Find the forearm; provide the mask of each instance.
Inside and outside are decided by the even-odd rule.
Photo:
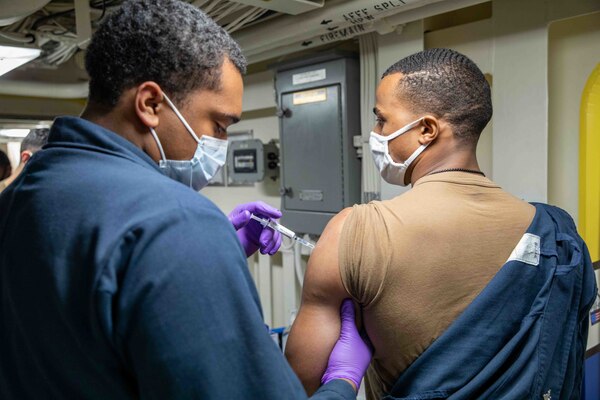
[[[286,348],[286,356],[290,364],[300,379],[307,393],[311,395],[319,388],[323,375],[328,367],[331,353],[340,337],[340,314],[342,302],[349,296],[342,284],[339,270],[337,253],[339,236],[348,211],[344,211],[332,219],[323,233],[309,261],[304,281],[301,308],[292,328]],[[354,314],[352,313],[352,326],[354,326]]]
[[[310,305],[303,305],[292,327],[286,347],[286,358],[300,379],[307,393],[311,395],[320,387],[321,378],[327,367],[327,363],[331,352],[340,334],[339,306],[330,308],[331,312],[328,312],[322,308],[317,309]]]

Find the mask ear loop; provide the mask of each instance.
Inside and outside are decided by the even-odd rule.
[[[149,127],[150,131],[156,142],[158,146],[159,150],[162,160],[166,162],[167,160],[162,146],[155,131],[152,127]]]
[[[174,104],[164,92],[163,91],[163,96],[164,96],[167,103],[169,105],[188,131],[196,141],[198,143],[200,143],[200,140],[195,133],[186,120],[182,115]]]
[[[422,145],[404,162],[405,168],[408,168],[417,157],[428,147],[430,143],[427,144]],[[421,118],[408,126],[411,126],[410,130],[411,129],[412,129],[418,125],[424,118]]]
[[[165,163],[166,166],[167,160],[165,154],[159,139],[155,131],[151,126],[149,129],[157,144],[161,155],[162,161],[161,159],[161,164]],[[190,170],[189,179],[189,187],[192,187],[192,174]]]
[[[405,167],[408,168],[417,157],[427,148],[429,144],[425,145],[421,145],[404,163]]]
[[[412,155],[408,159],[403,162],[399,163],[393,160],[389,150],[389,142],[416,127],[423,119],[423,117],[410,123],[399,130],[387,136],[380,135],[385,141],[385,156],[391,164],[397,167],[402,167],[407,168],[414,160],[427,146],[423,147],[423,145]]]
[[[410,123],[404,127],[397,131],[387,136],[379,135],[384,138],[384,140],[388,142],[392,140],[409,131],[418,125],[423,119],[423,117],[417,120]]]

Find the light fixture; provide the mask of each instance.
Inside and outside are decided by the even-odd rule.
[[[40,55],[41,51],[40,49],[23,47],[8,46],[0,45],[0,76],[36,58]]]
[[[26,137],[30,131],[29,129],[0,129],[0,137],[6,138],[10,138],[21,139]]]

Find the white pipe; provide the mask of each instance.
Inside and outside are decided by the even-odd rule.
[[[294,266],[296,277],[299,283],[300,287],[303,287],[304,277],[304,271],[302,267],[301,247],[300,243],[296,242],[294,245],[293,249],[294,257]]]
[[[32,14],[46,5],[51,1],[49,0],[23,0],[19,1],[5,0],[0,0],[0,26],[8,26]]]
[[[83,49],[87,48],[88,44],[91,39],[92,31],[92,27],[90,13],[90,5],[89,0],[74,0],[77,38],[77,43],[79,48]]]
[[[87,98],[88,90],[88,82],[75,83],[71,84],[64,83],[62,84],[43,82],[5,80],[0,80],[0,94],[5,95],[51,98],[66,99],[78,99]]]
[[[292,319],[298,308],[297,299],[298,296],[296,282],[297,278],[295,272],[295,257],[294,242],[288,244],[289,239],[285,238],[280,250],[282,254],[282,282],[283,286],[282,289],[283,323],[287,324],[288,320]]]
[[[390,17],[380,19],[370,23],[355,25],[350,28],[345,28],[323,34],[302,39],[297,39],[292,43],[282,46],[274,47],[259,53],[249,52],[244,49],[244,53],[251,64],[294,53],[321,45],[351,38],[360,35],[378,31],[382,28],[380,24],[388,31],[390,26],[396,28],[400,25],[447,12],[481,3],[486,0],[446,0],[442,2],[429,4],[425,6],[398,13]],[[303,42],[313,42],[309,45],[303,46]]]
[[[32,43],[36,39],[31,36],[27,36],[23,34],[10,32],[4,32],[0,31],[0,37],[1,37],[8,40],[20,43]]]
[[[381,192],[380,183],[380,174],[373,161],[369,145],[369,138],[373,123],[372,109],[375,105],[375,95],[377,84],[379,80],[378,55],[378,35],[373,33],[360,36],[359,40],[360,50],[360,69],[361,91],[360,95],[361,105],[361,129],[363,146],[362,179],[362,202],[368,202]]]

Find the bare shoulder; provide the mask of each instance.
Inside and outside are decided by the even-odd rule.
[[[309,264],[322,263],[334,263],[337,268],[337,252],[340,240],[341,233],[345,222],[352,212],[352,208],[346,208],[340,212],[330,220],[318,241],[315,249],[309,261]]]
[[[322,240],[327,241],[339,241],[339,235],[347,218],[349,217],[352,212],[353,208],[349,207],[341,211],[330,220],[325,229],[319,241],[320,244]]]
[[[338,251],[341,232],[345,221],[352,212],[352,208],[346,208],[331,219],[320,238],[308,262],[303,291],[303,299],[306,301],[321,299],[327,297],[335,299],[348,297],[342,283],[339,271]]]

